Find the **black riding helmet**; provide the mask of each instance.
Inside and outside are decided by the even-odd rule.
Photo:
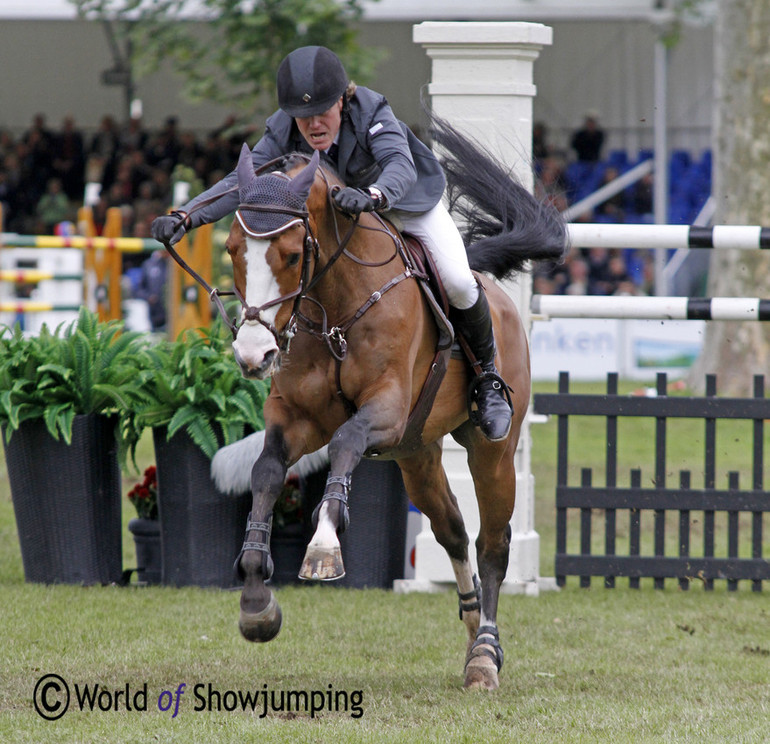
[[[344,93],[348,84],[347,74],[340,60],[331,50],[321,46],[307,46],[296,49],[286,56],[279,66],[277,74],[277,89],[279,106],[288,116],[304,118],[321,114],[328,110]]]

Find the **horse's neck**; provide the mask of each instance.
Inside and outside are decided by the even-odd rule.
[[[345,248],[357,261],[344,253],[340,253],[340,245],[333,229],[327,229],[319,240],[321,251],[318,264],[318,271],[323,271],[324,275],[317,285],[316,299],[323,304],[328,313],[334,312],[340,315],[355,311],[369,296],[404,269],[401,258],[397,256],[391,261],[387,262],[396,253],[396,246],[387,233],[357,228],[351,236],[349,241],[345,242],[349,229],[349,221],[339,219],[339,240],[345,243]],[[361,221],[366,226],[377,224],[371,215],[361,215]],[[365,264],[379,264],[387,261],[382,266]]]

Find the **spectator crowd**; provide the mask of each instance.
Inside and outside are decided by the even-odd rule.
[[[194,184],[201,190],[215,183],[232,169],[244,141],[252,139],[253,127],[241,126],[232,116],[202,138],[190,132],[180,131],[176,117],[169,117],[158,131],[147,131],[139,118],[132,118],[122,127],[110,116],[103,117],[97,130],[89,137],[79,130],[72,116],[66,116],[58,129],[50,129],[43,114],[37,114],[26,131],[15,139],[8,131],[0,131],[0,201],[3,230],[23,234],[51,235],[75,231],[78,209],[88,200],[97,234],[102,232],[109,208],[117,207],[121,211],[123,236],[147,238],[154,218],[167,212],[172,203],[174,181],[183,181]],[[126,296],[146,300],[152,329],[161,331],[166,326],[165,293],[166,267],[165,252],[157,251],[150,255],[139,253],[122,255]]]
[[[0,203],[3,209],[3,230],[25,234],[53,234],[62,222],[75,221],[78,208],[83,205],[87,184],[99,184],[92,206],[97,230],[102,226],[107,208],[120,207],[124,217],[123,236],[148,237],[150,224],[155,217],[166,212],[171,204],[173,183],[176,174],[184,173],[184,180],[197,180],[204,189],[232,170],[243,142],[254,134],[252,127],[238,125],[232,116],[203,138],[179,129],[176,117],[169,117],[160,129],[150,132],[143,127],[141,119],[132,118],[121,127],[112,116],[104,116],[96,132],[89,137],[79,130],[73,117],[67,115],[58,129],[50,129],[43,114],[37,114],[26,131],[16,139],[6,131],[0,131]]]
[[[542,199],[552,204],[562,213],[585,195],[611,182],[620,175],[620,170],[611,163],[602,161],[605,133],[600,125],[598,111],[588,111],[581,126],[574,131],[570,139],[571,155],[549,145],[547,126],[541,122],[534,123],[532,148],[536,177],[536,193]],[[561,263],[542,262],[533,269],[533,291],[538,294],[627,295],[652,294],[654,287],[654,259],[651,251],[623,249],[572,249]],[[621,192],[576,217],[576,221],[593,222],[652,222],[653,211],[652,176],[648,174],[629,191]],[[590,178],[595,181],[592,187],[584,188]]]
[[[169,117],[157,131],[148,131],[137,117],[120,126],[112,116],[104,116],[96,132],[86,137],[72,116],[65,117],[58,129],[50,129],[43,114],[37,114],[24,134],[14,138],[8,131],[0,131],[0,201],[3,217],[3,230],[25,234],[53,234],[75,219],[89,186],[95,226],[100,231],[109,208],[119,207],[123,216],[123,236],[149,237],[151,221],[172,206],[174,180],[193,182],[202,190],[219,181],[234,166],[243,141],[253,141],[258,134],[253,126],[238,123],[232,116],[203,137],[179,129],[176,117]],[[653,272],[651,251],[573,249],[562,263],[537,265],[533,274],[536,293],[587,294],[646,294],[652,291]],[[570,138],[571,155],[549,146],[547,126],[537,122],[533,129],[533,155],[537,194],[562,211],[579,199],[581,174],[602,172],[597,187],[616,178],[621,171],[610,162],[601,162],[605,138],[597,112],[589,112]],[[650,174],[635,185],[575,219],[593,222],[651,221],[654,183]]]

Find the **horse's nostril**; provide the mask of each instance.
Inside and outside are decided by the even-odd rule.
[[[263,361],[261,365],[262,369],[266,369],[270,367],[274,360],[277,353],[276,349],[267,352],[264,356]]]

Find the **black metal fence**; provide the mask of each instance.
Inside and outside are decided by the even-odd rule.
[[[655,588],[664,588],[665,578],[677,578],[682,589],[688,589],[691,580],[701,580],[706,589],[712,589],[715,578],[727,581],[728,590],[736,590],[740,580],[750,580],[754,591],[762,591],[762,580],[770,580],[770,556],[763,556],[763,515],[770,512],[770,494],[763,487],[765,419],[770,419],[770,400],[765,399],[764,376],[754,376],[753,398],[719,398],[715,375],[707,375],[705,397],[668,396],[666,374],[658,374],[654,396],[618,395],[618,374],[608,374],[606,395],[569,394],[569,375],[561,372],[557,394],[535,394],[534,412],[558,416],[558,452],[556,498],[556,545],[555,572],[558,585],[564,586],[567,576],[580,576],[580,586],[589,587],[593,576],[604,577],[604,586],[614,588],[616,577],[628,577],[631,588],[638,588],[641,577],[653,577]],[[606,417],[606,459],[603,486],[593,486],[593,470],[582,467],[579,486],[568,484],[569,462],[570,416]],[[704,427],[703,487],[697,489],[691,482],[691,470],[680,470],[677,486],[667,485],[667,421],[673,418],[701,419]],[[625,487],[618,485],[618,425],[620,417],[640,417],[654,420],[654,477],[643,488],[641,468],[630,469]],[[738,471],[727,472],[726,487],[717,488],[717,421],[727,419],[741,419],[750,421],[752,443],[750,487],[741,489]],[[678,532],[676,555],[667,555],[666,524],[671,533],[672,511]],[[575,530],[575,520],[579,522],[579,552],[568,553],[568,526]],[[603,553],[596,550],[602,539],[594,530],[603,515]],[[652,522],[652,535],[644,534],[642,525]],[[697,544],[692,529],[697,522]],[[617,552],[621,543],[626,553]],[[579,520],[569,518],[579,513]]]

